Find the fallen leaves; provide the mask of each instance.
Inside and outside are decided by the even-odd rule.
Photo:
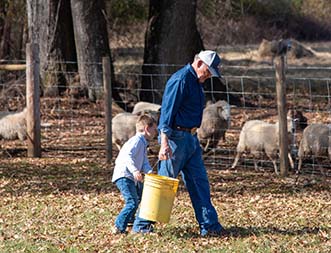
[[[220,170],[210,170],[212,193],[212,199],[222,224],[229,232],[228,236],[220,238],[200,238],[198,226],[188,194],[182,184],[176,198],[170,224],[157,224],[154,235],[110,235],[110,229],[117,215],[123,206],[123,202],[117,189],[111,182],[111,172],[107,165],[88,159],[45,158],[39,159],[23,159],[1,160],[0,197],[0,251],[5,252],[11,251],[19,252],[23,249],[37,252],[59,251],[86,252],[150,252],[183,251],[193,252],[212,251],[236,252],[245,250],[245,252],[275,252],[289,250],[293,252],[315,251],[324,252],[330,247],[330,233],[331,208],[329,195],[330,187],[327,181],[321,181],[309,187],[304,186],[305,179],[296,184],[291,180],[278,179],[267,173],[260,174],[249,171],[224,172]]]

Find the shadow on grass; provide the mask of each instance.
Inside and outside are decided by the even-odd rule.
[[[209,170],[209,179],[212,186],[211,192],[223,193],[229,195],[240,195],[246,193],[284,194],[289,195],[296,194],[300,192],[314,192],[327,191],[331,190],[330,179],[322,175],[316,175],[313,177],[310,175],[300,175],[299,177],[295,174],[290,172],[288,176],[285,178],[275,175],[273,171],[267,171],[257,172],[254,170],[243,169],[222,171],[216,169],[214,170]]]
[[[3,153],[2,156],[6,158],[7,160],[7,158],[18,157],[25,157],[27,153],[27,152],[26,148],[5,148],[7,149],[3,149]]]
[[[3,195],[13,195],[17,196],[25,194],[39,194],[43,195],[54,194],[58,194],[68,192],[75,194],[86,193],[90,193],[111,192],[115,190],[115,185],[111,182],[112,174],[112,167],[97,161],[79,161],[73,162],[72,159],[60,160],[44,158],[42,159],[30,159],[0,160],[0,179],[1,185],[0,190]]]
[[[301,229],[294,230],[290,230],[282,229],[275,227],[241,227],[233,226],[226,229],[225,233],[224,233],[218,237],[243,238],[254,236],[261,236],[266,234],[273,235],[281,235],[298,236],[306,234],[312,234],[317,235],[321,230],[331,232],[331,227],[305,227]],[[180,238],[188,239],[193,238],[202,238],[198,233],[191,232],[186,229],[177,228],[172,229],[172,233],[175,237]]]
[[[69,192],[75,194],[95,192],[112,192],[117,188],[111,181],[113,166],[108,165],[101,159],[47,158],[35,159],[19,158],[13,159],[0,159],[0,191],[2,194],[18,196],[24,194],[55,194]],[[219,170],[209,170],[209,176],[212,194],[240,195],[248,192],[253,193],[258,193],[285,194],[289,195],[304,191],[318,191],[331,190],[331,185],[327,182],[317,181],[313,184],[297,184],[292,180],[285,180],[268,173],[260,173],[243,170],[239,170],[236,172],[225,173]],[[187,191],[181,181],[180,190]]]
[[[234,226],[232,227],[227,228],[227,232],[229,237],[240,237],[238,238],[253,236],[260,236],[265,234],[278,235],[284,235],[297,236],[307,234],[317,234],[322,230],[326,231],[324,230],[330,231],[331,229],[330,227],[305,227],[301,229],[294,230],[282,229],[275,227],[249,227],[247,228]]]

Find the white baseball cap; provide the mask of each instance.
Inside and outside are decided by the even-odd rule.
[[[221,75],[218,69],[218,65],[220,64],[221,60],[217,53],[214,51],[208,50],[204,50],[206,51],[201,51],[198,55],[198,56],[208,67],[212,75],[212,76],[221,77]]]

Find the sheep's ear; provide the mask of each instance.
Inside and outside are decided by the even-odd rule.
[[[214,103],[210,100],[209,99],[206,103],[206,106],[212,105]]]
[[[220,100],[216,102],[215,105],[218,109],[221,108],[222,110],[226,110],[231,107],[229,105],[226,101]]]
[[[224,111],[222,106],[217,106],[217,112],[219,116],[219,117],[223,118],[223,111]]]
[[[214,104],[218,107],[226,108],[231,106],[224,100],[219,100]]]

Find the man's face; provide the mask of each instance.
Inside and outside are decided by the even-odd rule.
[[[208,78],[212,77],[211,71],[210,73],[208,66],[204,63],[204,62],[200,60],[198,63],[197,71],[197,75],[198,77],[199,83],[204,83]]]

